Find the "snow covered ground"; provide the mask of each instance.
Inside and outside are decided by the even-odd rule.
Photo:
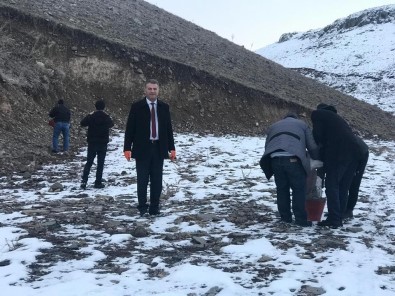
[[[317,80],[324,84],[376,106],[395,115],[395,97],[394,93],[395,85],[395,58],[394,54],[395,40],[395,5],[388,5],[362,11],[336,21],[325,28],[296,33],[289,33],[287,38],[282,41],[267,46],[255,52],[286,67],[296,69],[304,75]],[[374,21],[378,15],[382,16],[382,22]],[[349,23],[354,23],[353,27]]]
[[[376,140],[367,141],[371,152],[354,218],[340,229],[304,228],[277,223],[274,180],[267,181],[258,165],[264,146],[264,137],[206,136],[191,134],[175,134],[178,162],[165,161],[162,216],[140,218],[137,211],[136,182],[134,162],[126,162],[122,154],[123,133],[115,134],[110,142],[104,176],[108,185],[104,190],[93,189],[94,167],[87,190],[81,192],[79,185],[85,150],[73,162],[48,166],[30,175],[18,175],[0,180],[0,286],[2,295],[55,295],[59,296],[86,295],[345,295],[395,295],[395,143]],[[64,187],[62,191],[50,191],[55,182],[60,182]]]

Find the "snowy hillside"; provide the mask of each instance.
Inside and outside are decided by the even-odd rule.
[[[288,68],[293,68],[305,76],[316,79],[325,84],[372,104],[376,105],[382,109],[394,113],[395,99],[395,5],[388,5],[366,10],[353,14],[346,18],[338,20],[322,29],[299,33],[288,33],[281,36],[279,42],[257,50],[257,53],[278,63]]]

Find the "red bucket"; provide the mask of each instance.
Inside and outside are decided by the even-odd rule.
[[[307,220],[310,221],[321,221],[321,219],[326,202],[326,198],[315,198],[311,199],[306,199],[305,206],[307,214]]]

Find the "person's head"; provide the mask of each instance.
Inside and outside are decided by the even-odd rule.
[[[335,113],[337,113],[337,109],[332,105],[330,105],[323,103],[321,103],[317,105],[316,109],[319,110],[326,110],[331,111]]]
[[[298,115],[294,112],[289,112],[284,116],[284,120],[286,118],[291,118],[298,119]]]
[[[63,99],[59,99],[58,102],[59,105],[63,105],[64,104],[64,100]]]
[[[96,110],[104,110],[105,108],[105,103],[103,99],[99,99],[101,100],[97,100],[95,103],[95,106]]]
[[[159,92],[159,83],[158,81],[154,79],[151,79],[147,81],[145,87],[145,94],[148,99],[153,102],[157,99]]]

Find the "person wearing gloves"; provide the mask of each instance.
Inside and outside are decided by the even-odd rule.
[[[260,161],[260,165],[268,180],[274,175],[277,193],[277,205],[280,216],[280,220],[287,223],[292,223],[292,213],[295,217],[295,224],[303,227],[312,225],[311,221],[307,221],[307,215],[305,207],[306,193],[306,178],[311,169],[310,162],[306,149],[309,151],[310,155],[313,159],[318,159],[318,148],[313,138],[312,132],[306,123],[298,118],[295,113],[288,113],[283,119],[271,125],[268,130],[265,145],[265,151]],[[291,188],[292,190],[292,212],[291,211]]]
[[[87,138],[88,145],[87,156],[87,161],[84,167],[80,189],[86,189],[87,182],[91,167],[96,156],[97,156],[96,178],[94,188],[104,188],[105,186],[102,181],[102,177],[104,165],[107,149],[107,145],[109,141],[109,130],[114,124],[110,116],[104,111],[105,107],[105,102],[102,100],[98,100],[95,104],[96,111],[89,114],[82,119],[80,123],[82,127],[88,127]]]
[[[160,214],[160,197],[162,190],[163,169],[164,159],[170,158],[171,162],[176,159],[176,155],[172,125],[169,105],[158,98],[159,90],[159,81],[152,79],[145,84],[145,98],[132,104],[130,110],[126,126],[124,142],[124,156],[129,162],[132,157],[136,162],[138,207],[141,217],[148,212],[151,216]],[[147,191],[148,183],[150,183],[150,202],[148,206],[147,202]]]

